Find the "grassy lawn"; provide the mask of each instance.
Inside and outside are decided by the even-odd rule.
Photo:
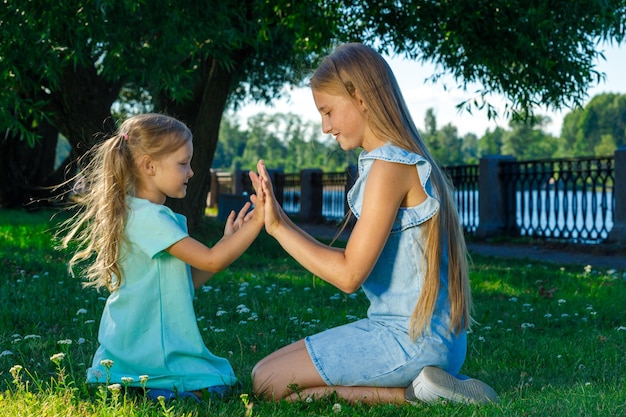
[[[225,400],[197,404],[192,401],[176,401],[165,404],[146,401],[140,393],[115,393],[105,387],[86,386],[84,376],[97,346],[98,323],[107,294],[81,288],[80,281],[69,276],[67,269],[68,254],[56,251],[51,240],[56,219],[51,212],[26,213],[21,211],[0,210],[0,416],[395,416],[626,416],[626,272],[568,265],[529,264],[525,261],[485,259],[475,256],[471,274],[477,323],[469,336],[468,356],[462,372],[490,383],[502,397],[500,403],[480,407],[451,404],[384,406],[351,405],[334,398],[294,404],[262,402],[252,396],[250,370],[258,360],[281,346],[316,332],[366,316],[367,301],[362,292],[348,296],[319,280],[293,262],[271,238],[262,234],[250,250],[226,271],[219,274],[196,293],[195,308],[204,342],[214,353],[229,358],[244,387]],[[221,237],[221,225],[208,220],[196,237],[210,244]]]

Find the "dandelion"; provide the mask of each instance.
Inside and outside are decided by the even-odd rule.
[[[61,362],[65,357],[65,353],[56,353],[50,357],[50,360],[57,366],[59,366]]]
[[[335,403],[332,408],[332,411],[335,413],[340,413],[342,409],[342,408],[341,404],[337,403]]]
[[[114,361],[109,359],[105,359],[100,361],[100,365],[105,367],[105,368],[109,369],[114,365]]]

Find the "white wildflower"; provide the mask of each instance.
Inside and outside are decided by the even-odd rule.
[[[119,383],[116,383],[112,384],[107,386],[107,387],[110,391],[114,393],[118,393],[121,389],[122,388],[120,384]]]
[[[100,365],[101,365],[109,369],[114,365],[114,361],[110,359],[104,359],[100,361]]]
[[[65,358],[65,354],[63,353],[57,353],[50,357],[50,360],[57,365],[59,365],[61,361]]]
[[[5,356],[9,356],[15,354],[11,351],[9,350],[5,350],[1,352],[0,353],[0,358],[4,357]]]

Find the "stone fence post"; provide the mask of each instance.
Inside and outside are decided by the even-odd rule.
[[[323,186],[322,179],[323,171],[320,169],[306,169],[301,171],[300,176],[300,187],[301,191],[300,198],[300,213],[299,211],[300,220],[306,222],[319,222],[323,220],[322,212],[323,194]]]
[[[626,244],[626,146],[622,146],[615,151],[614,158],[614,174],[613,195],[615,203],[613,215],[614,224],[612,229],[608,236],[608,240],[613,243]]]
[[[507,224],[507,205],[506,203],[509,198],[506,194],[507,190],[499,175],[501,162],[515,161],[513,156],[493,155],[489,155],[480,159],[479,164],[479,225],[476,231],[477,236],[482,237],[488,237],[500,235],[504,232]],[[515,213],[515,207],[508,208]]]

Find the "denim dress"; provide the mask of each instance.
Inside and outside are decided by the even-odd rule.
[[[371,166],[376,159],[415,166],[422,185],[427,194],[427,199],[417,206],[399,209],[389,237],[371,273],[361,287],[370,303],[366,318],[304,338],[310,356],[320,375],[327,385],[351,386],[407,387],[425,366],[438,366],[454,375],[458,374],[466,356],[466,333],[462,330],[458,335],[448,328],[451,320],[447,284],[447,251],[442,254],[439,294],[430,326],[418,339],[412,341],[409,335],[409,322],[423,287],[425,266],[422,262],[423,248],[425,241],[422,225],[438,211],[440,204],[436,197],[430,180],[431,164],[421,156],[393,145],[387,144],[368,153],[363,151],[359,157],[359,177],[348,195],[348,205],[358,219],[361,213],[365,187]]]

